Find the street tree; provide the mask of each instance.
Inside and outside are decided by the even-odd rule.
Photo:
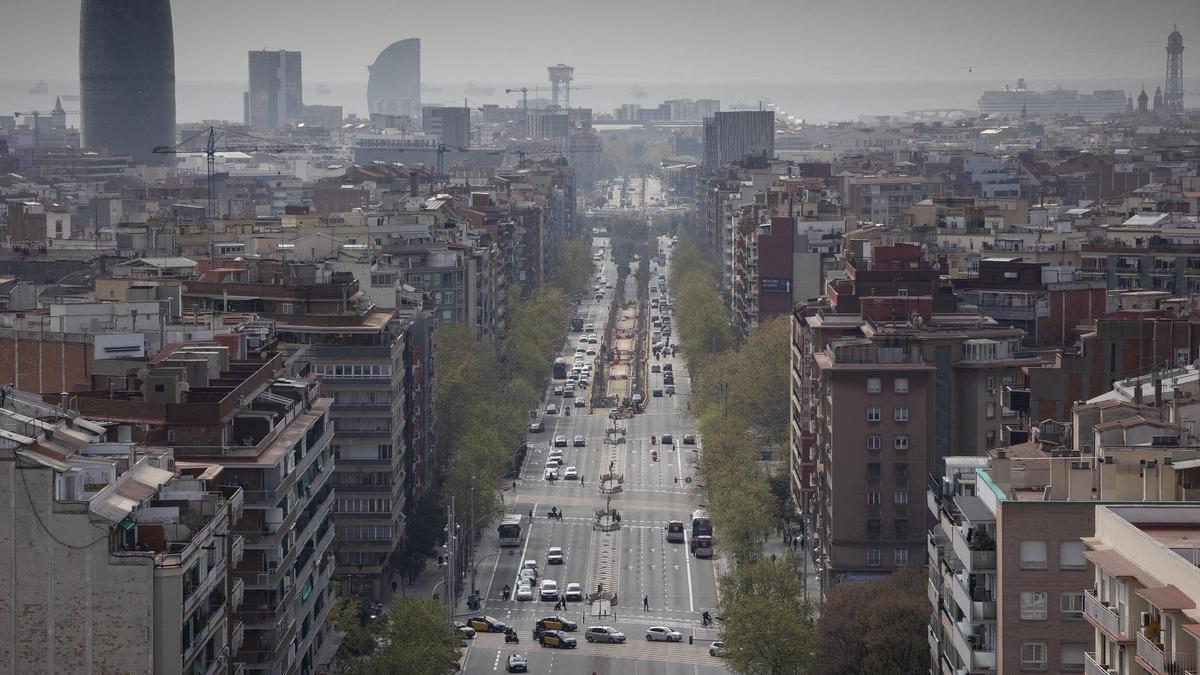
[[[435,601],[421,599],[395,598],[388,610],[372,624],[373,637],[378,646],[371,654],[352,660],[347,672],[353,675],[371,675],[379,673],[411,673],[415,675],[441,675],[458,670],[459,650],[462,636],[447,620],[444,606]]]
[[[759,675],[791,675],[811,672],[816,660],[816,642],[813,607],[806,597],[803,576],[796,573],[794,557],[788,554],[781,558],[738,564],[731,573],[721,576],[722,595],[719,603],[720,635],[729,650],[727,664],[734,672]],[[917,672],[899,670],[887,672]]]
[[[830,592],[821,608],[821,617],[817,625],[817,639],[822,658],[818,672],[834,675],[861,673],[906,673],[927,672],[929,665],[929,652],[924,640],[929,611],[928,600],[924,592],[926,575],[920,567],[906,567],[879,581],[853,581],[840,583]]]

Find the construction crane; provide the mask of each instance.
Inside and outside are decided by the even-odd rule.
[[[189,143],[207,133],[205,154],[206,160],[207,203],[205,217],[206,223],[210,229],[214,229],[217,214],[215,188],[215,156],[217,152],[218,132],[259,142],[255,144],[235,145],[231,146],[227,139],[222,145],[221,151],[246,152],[280,152],[321,149],[321,146],[298,144],[280,143],[271,139],[263,138],[237,131],[211,126],[198,132],[174,146],[156,146],[152,152],[156,154],[190,154],[194,152],[185,148]]]
[[[526,137],[530,132],[528,110],[528,92],[551,92],[552,89],[544,87],[520,87],[518,88],[505,88],[505,94],[512,94],[518,92],[522,93],[522,111],[526,129]]]

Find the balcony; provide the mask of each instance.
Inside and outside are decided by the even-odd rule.
[[[956,574],[948,584],[955,601],[966,616],[973,621],[994,621],[996,617],[996,606],[991,591],[984,588],[977,587],[971,590],[964,583],[963,577],[966,573],[961,575]]]
[[[1095,653],[1085,652],[1084,656],[1085,670],[1084,668],[1085,675],[1117,675],[1118,671],[1115,669],[1110,669],[1106,666],[1099,663]]]
[[[236,654],[237,650],[240,649],[244,642],[245,630],[245,624],[239,620],[232,631],[231,640],[231,653]]]
[[[1115,607],[1111,608],[1100,600],[1090,591],[1084,591],[1084,614],[1087,620],[1103,630],[1113,637],[1121,638],[1123,642],[1130,642],[1124,632],[1121,620]]]
[[[971,550],[970,546],[958,529],[954,528],[955,535],[952,539],[954,553],[963,564],[964,568],[968,571],[996,570],[996,550]]]
[[[233,539],[230,556],[231,562],[231,567],[237,568],[244,556],[245,546],[245,537],[242,535],[232,535]]]
[[[245,583],[242,578],[235,578],[231,587],[230,596],[230,604],[232,609],[236,611],[239,606],[241,605],[244,598]]]
[[[952,643],[969,672],[996,670],[996,651],[986,647],[982,624],[978,624],[967,622],[957,622],[950,627],[947,632]]]
[[[1137,636],[1137,659],[1152,673],[1166,675],[1173,675],[1196,668],[1196,654],[1175,652],[1169,655],[1165,654],[1161,646],[1155,643],[1139,632]]]

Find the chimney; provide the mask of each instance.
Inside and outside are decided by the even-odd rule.
[[[1156,372],[1154,376],[1154,398],[1153,402],[1155,407],[1159,409],[1160,419],[1163,411],[1162,409],[1164,402],[1163,398],[1162,381],[1160,375]]]
[[[418,173],[415,171],[410,171],[409,176],[409,196],[415,199],[419,197],[419,186]]]
[[[1142,383],[1135,379],[1134,398],[1134,402],[1136,406],[1140,407],[1143,403]]]
[[[60,406],[64,412],[68,409],[69,397],[69,393],[64,391],[65,392],[60,392]]]

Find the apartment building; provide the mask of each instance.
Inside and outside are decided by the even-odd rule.
[[[0,617],[0,669],[13,673],[112,672],[145,672],[181,674],[234,672],[246,627],[233,615],[244,599],[245,584],[230,573],[244,554],[244,538],[232,532],[244,509],[244,492],[237,486],[221,485],[212,473],[183,474],[171,452],[106,440],[109,430],[73,412],[18,390],[6,389],[0,405],[0,424],[8,444],[0,452],[0,483],[13,500],[0,519],[0,544],[10,582],[0,589],[0,603],[23,610]]]
[[[900,224],[905,209],[924,200],[942,196],[942,185],[922,176],[870,176],[850,175],[843,178],[843,192],[847,209],[861,220],[892,225]]]
[[[1200,597],[1200,562],[1197,557],[1195,542],[1200,533],[1200,505],[1193,504],[1096,505],[1094,531],[1082,538],[1089,549],[1083,554],[1094,567],[1094,575],[1084,592],[1084,614],[1095,636],[1087,642],[1084,656],[1086,673],[1110,675],[1150,674],[1159,675],[1195,673],[1200,652],[1200,615],[1197,611],[1197,601]]]
[[[174,344],[123,380],[111,379],[106,390],[79,392],[70,398],[70,407],[91,419],[125,427],[145,444],[173,448],[177,466],[217,475],[222,485],[235,485],[243,490],[245,515],[231,527],[233,535],[244,537],[244,555],[232,572],[244,590],[244,601],[231,620],[244,626],[244,638],[235,660],[247,673],[313,673],[333,644],[327,618],[335,597],[330,583],[336,564],[332,554],[334,493],[331,479],[335,464],[331,446],[334,432],[329,416],[331,399],[321,397],[319,380],[280,377],[285,364],[269,325],[259,323],[233,335],[219,335],[212,342]]]
[[[703,119],[704,154],[703,163],[706,170],[713,171],[727,164],[744,162],[748,157],[763,160],[773,159],[775,153],[774,146],[775,127],[774,112],[769,110],[742,110],[738,111],[714,111],[712,116]]]
[[[336,464],[331,484],[336,490],[337,545],[335,576],[348,594],[376,602],[384,598],[388,580],[387,561],[404,536],[408,473],[405,375],[406,327],[393,310],[373,310],[363,317],[329,315],[308,317],[276,325],[279,338],[294,354],[292,366],[321,378],[323,394],[332,399],[329,417],[336,435],[331,447]]]

